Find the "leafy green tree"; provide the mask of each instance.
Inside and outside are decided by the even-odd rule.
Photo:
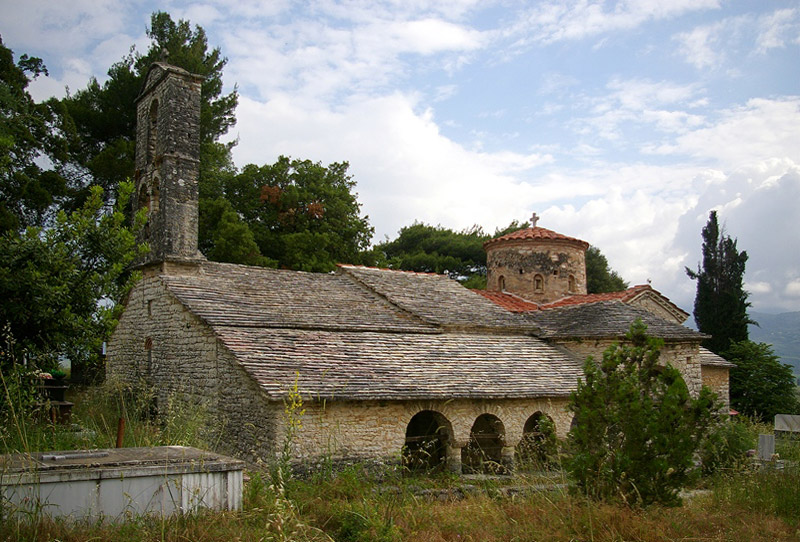
[[[703,244],[702,249],[703,256],[702,265],[696,271],[686,268],[687,275],[698,282],[693,314],[699,331],[711,335],[711,338],[704,341],[702,345],[720,356],[734,342],[746,341],[748,337],[748,324],[753,323],[748,317],[747,310],[750,304],[747,300],[748,294],[743,287],[743,278],[748,257],[746,251],[738,252],[736,240],[727,236],[719,226],[716,211],[711,211],[708,222],[702,231]]]
[[[396,269],[436,273],[448,273],[452,278],[464,280],[476,276],[486,277],[486,255],[482,245],[489,238],[478,225],[460,232],[439,226],[431,226],[417,222],[401,229],[396,239],[379,244],[377,248],[384,256],[389,267]]]
[[[587,292],[591,294],[622,291],[627,289],[629,285],[618,273],[610,268],[606,257],[602,254],[598,248],[591,246],[587,250],[585,256],[587,283]]]
[[[715,409],[715,396],[704,386],[697,399],[692,398],[679,371],[670,365],[660,366],[658,361],[663,341],[647,336],[645,325],[639,320],[632,324],[625,342],[607,348],[600,363],[589,357],[584,366],[584,377],[570,397],[570,408],[576,418],[568,438],[573,453],[566,461],[567,468],[574,478],[580,491],[595,499],[618,499],[630,505],[646,505],[654,503],[673,505],[680,503],[678,492],[689,481],[693,465],[693,457],[712,422]]]
[[[45,369],[57,366],[59,356],[66,355],[77,370],[97,363],[101,344],[109,337],[119,315],[118,303],[133,284],[134,278],[126,267],[147,248],[136,244],[134,232],[126,226],[128,201],[133,188],[130,183],[122,183],[114,212],[105,212],[101,188],[93,188],[84,206],[70,214],[59,212],[52,228],[44,229],[29,226],[23,233],[6,232],[0,239],[0,324],[5,334],[6,343],[1,360],[4,373],[18,364]],[[138,228],[144,219],[143,213],[136,222]]]
[[[737,365],[730,370],[730,392],[731,406],[743,414],[761,419],[766,422],[771,422],[776,414],[791,414],[800,413],[800,405],[797,398],[797,384],[791,366],[780,362],[780,358],[775,355],[770,345],[747,340],[733,343],[722,355]]]
[[[324,165],[306,160],[295,160],[282,156],[274,164],[261,166],[247,165],[237,174],[224,181],[222,190],[225,198],[249,228],[262,256],[276,262],[279,267],[299,270],[325,272],[332,270],[337,263],[360,263],[369,243],[373,230],[366,217],[360,217],[360,205],[353,190],[355,183],[347,171],[349,166],[346,162]],[[206,244],[219,232],[209,227],[201,237],[201,243]]]
[[[237,90],[223,95],[222,71],[227,61],[218,47],[209,51],[205,32],[199,25],[192,29],[188,21],[181,20],[176,23],[166,12],[154,12],[151,17],[151,24],[147,33],[152,42],[146,54],[139,54],[133,48],[129,54],[110,68],[107,81],[101,86],[94,77],[85,88],[62,100],[67,116],[75,125],[78,136],[69,149],[71,176],[74,184],[85,188],[76,198],[76,204],[80,204],[90,186],[97,185],[104,187],[107,198],[112,197],[117,185],[123,180],[134,176],[136,110],[135,100],[141,89],[147,72],[152,63],[161,60],[204,76],[201,91],[201,116],[200,125],[201,147],[201,185],[218,183],[214,175],[231,169],[230,146],[217,142],[235,123],[235,109],[238,102]]]
[[[200,199],[199,226],[200,250],[212,261],[226,262],[269,267],[276,267],[277,262],[264,257],[255,241],[253,233],[226,199],[221,197],[214,199]]]
[[[41,60],[22,55],[16,64],[12,51],[4,46],[0,39],[0,232],[17,232],[28,226],[42,225],[52,218],[54,206],[68,193],[67,181],[58,171],[41,167],[37,159],[44,157],[56,164],[65,159],[66,140],[63,134],[67,128],[60,123],[55,103],[36,104],[26,90],[32,78],[47,72]]]

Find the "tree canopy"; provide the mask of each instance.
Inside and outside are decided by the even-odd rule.
[[[478,225],[460,232],[440,226],[432,226],[416,222],[412,225],[405,227],[400,230],[397,238],[377,245],[377,249],[385,260],[386,265],[391,268],[418,272],[447,273],[453,278],[464,280],[475,275],[486,276],[486,255],[482,245],[489,238]]]
[[[790,365],[782,364],[770,345],[747,340],[732,343],[723,356],[737,365],[730,370],[730,398],[732,407],[741,413],[770,423],[776,414],[793,414],[800,413],[800,404],[798,404],[796,380]]]
[[[44,158],[55,164],[59,164],[65,159],[66,139],[56,103],[50,102],[37,105],[26,90],[32,78],[48,73],[41,60],[23,54],[15,64],[12,51],[3,45],[0,39],[0,232],[17,232],[28,226],[42,225],[54,217],[53,208],[67,193],[67,182],[57,170],[41,167],[39,159]]]
[[[714,353],[721,355],[733,343],[748,340],[747,324],[752,323],[746,312],[750,304],[747,300],[748,294],[743,287],[743,278],[748,257],[746,251],[738,252],[736,239],[732,239],[719,227],[716,211],[711,211],[708,222],[702,231],[702,263],[696,271],[686,268],[687,275],[698,282],[693,314],[700,332],[711,335],[711,339],[704,340],[703,345]]]
[[[360,263],[373,233],[367,217],[360,216],[360,205],[354,192],[355,183],[348,173],[349,166],[346,162],[334,163],[324,166],[320,163],[281,156],[275,163],[262,166],[246,165],[241,171],[222,180],[220,188],[221,196],[241,222],[230,213],[227,228],[247,226],[259,253],[250,252],[243,258],[230,258],[238,263],[251,263],[247,259],[257,260],[262,257],[261,264],[299,270],[323,272],[331,271],[337,263]],[[201,217],[200,245],[206,249],[209,257],[219,253],[221,243],[226,236],[221,229],[224,223],[209,216]],[[218,199],[212,204],[200,202],[208,209],[227,205]],[[241,235],[249,237],[242,229]]]
[[[105,212],[101,189],[95,186],[82,207],[71,213],[59,212],[51,228],[28,227],[23,233],[7,232],[0,239],[0,318],[4,339],[1,359],[4,372],[19,363],[40,368],[57,367],[59,356],[65,355],[72,360],[74,369],[97,361],[101,343],[107,338],[118,317],[116,305],[132,285],[134,279],[127,267],[147,247],[136,245],[134,232],[126,226],[127,205],[132,188],[131,183],[123,183],[120,187],[117,204],[112,212]],[[142,213],[137,223],[137,228],[145,220]]]
[[[611,346],[603,354],[602,360],[596,361],[590,357],[584,364],[584,377],[570,397],[570,409],[574,414],[573,427],[568,435],[572,453],[566,464],[581,491],[591,498],[621,500],[629,505],[658,503],[672,505],[680,503],[678,492],[688,481],[693,468],[693,457],[707,431],[711,427],[716,407],[713,393],[704,386],[697,399],[691,397],[680,372],[669,364],[661,367],[658,362],[663,341],[647,336],[645,326],[640,320],[632,324],[624,343]]]
[[[587,250],[585,255],[587,286],[587,293],[600,293],[615,292],[625,290],[629,287],[629,283],[623,280],[621,276],[615,271],[611,269],[606,258],[597,247],[591,246]]]

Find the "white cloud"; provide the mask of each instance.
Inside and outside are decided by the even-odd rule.
[[[487,37],[481,32],[446,20],[429,17],[404,19],[402,15],[394,19],[382,18],[378,12],[364,12],[360,18],[349,12],[350,24],[333,25],[328,22],[299,15],[288,23],[280,20],[256,24],[244,23],[226,28],[223,32],[225,47],[232,59],[228,67],[228,74],[244,88],[255,87],[262,98],[269,98],[274,91],[285,91],[328,100],[342,92],[347,95],[362,94],[373,95],[391,84],[404,80],[415,67],[404,60],[404,55],[427,58],[438,68],[452,69],[464,60],[462,55],[483,46]]]
[[[778,9],[771,13],[758,16],[749,14],[725,18],[707,25],[698,26],[689,31],[677,33],[673,39],[680,44],[679,51],[689,63],[699,70],[720,69],[732,62],[738,62],[742,57],[767,54],[771,49],[782,48],[791,43],[800,44],[800,9]],[[732,75],[741,75],[736,68],[732,68]]]
[[[791,282],[786,285],[785,294],[790,297],[796,298],[800,298],[800,278]]]
[[[680,50],[687,62],[691,64],[699,70],[720,65],[723,61],[725,57],[724,51],[719,47],[720,36],[726,24],[722,23],[713,24],[695,28],[688,32],[682,32],[676,35],[674,39],[680,43]]]
[[[765,54],[771,49],[785,47],[787,43],[796,43],[800,42],[800,10],[796,9],[782,9],[776,11],[771,14],[760,17],[757,24],[758,30],[758,34],[756,38],[756,50],[758,53]]]
[[[689,12],[719,8],[718,0],[685,0],[665,2],[656,0],[647,0],[632,2],[619,2],[607,8],[605,2],[578,0],[566,2],[560,1],[538,2],[527,13],[520,17],[520,22],[508,33],[519,36],[516,46],[525,46],[533,42],[550,43],[566,40],[578,40],[610,32],[635,28],[647,22],[669,19]]]
[[[473,152],[444,137],[434,121],[430,110],[417,112],[413,97],[394,93],[390,96],[354,101],[336,112],[312,108],[286,96],[278,97],[265,103],[242,99],[237,130],[241,142],[234,152],[238,164],[272,162],[280,153],[325,162],[349,160],[365,212],[369,214],[379,241],[385,235],[394,236],[399,228],[416,220],[458,228],[481,224],[489,228],[507,224],[514,217],[524,217],[530,214],[530,203],[538,198],[534,188],[518,179],[527,172],[551,161],[552,157],[541,153],[522,154],[505,151],[496,153]],[[263,126],[278,126],[282,128],[265,132]],[[306,137],[309,132],[314,132],[315,138]]]
[[[744,284],[745,290],[751,293],[756,294],[764,294],[772,292],[772,285],[767,282],[748,282]]]
[[[798,145],[798,126],[800,126],[800,97],[786,97],[773,99],[751,99],[743,106],[721,111],[715,123],[679,136],[675,141],[674,151],[701,158],[709,158],[728,165],[732,169],[744,164],[760,161],[773,157],[785,157],[800,162],[800,145]]]

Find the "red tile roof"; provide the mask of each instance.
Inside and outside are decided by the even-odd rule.
[[[540,306],[541,309],[547,309],[568,306],[616,300],[627,302],[643,292],[652,289],[649,285],[637,285],[626,290],[614,292],[578,295],[568,297],[546,304]]]
[[[525,312],[601,302],[618,300],[624,302],[629,301],[644,292],[653,289],[648,285],[638,285],[625,290],[616,292],[579,295],[575,295],[545,304],[540,305],[510,293],[493,291],[477,290],[473,291],[511,312]]]
[[[589,243],[579,239],[567,236],[545,228],[539,227],[534,227],[518,230],[510,233],[490,240],[484,243],[484,248],[498,243],[502,243],[506,241],[529,240],[555,240],[578,244],[583,246],[584,250],[589,247]]]

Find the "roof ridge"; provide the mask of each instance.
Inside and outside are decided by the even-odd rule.
[[[372,270],[386,272],[402,273],[416,275],[445,276],[447,274],[432,272],[424,272],[409,270],[394,269],[374,266],[369,266],[353,264],[337,263],[336,266],[340,269],[359,269]]]
[[[435,326],[437,328],[441,328],[440,324],[412,311],[402,306],[397,302],[393,300],[386,294],[379,291],[368,284],[354,273],[347,272],[347,267],[352,268],[371,269],[364,266],[356,266],[344,264],[336,264],[343,272],[342,274],[346,276],[352,281],[371,294],[383,300],[390,305],[405,314],[409,315],[418,321],[423,324]]]

